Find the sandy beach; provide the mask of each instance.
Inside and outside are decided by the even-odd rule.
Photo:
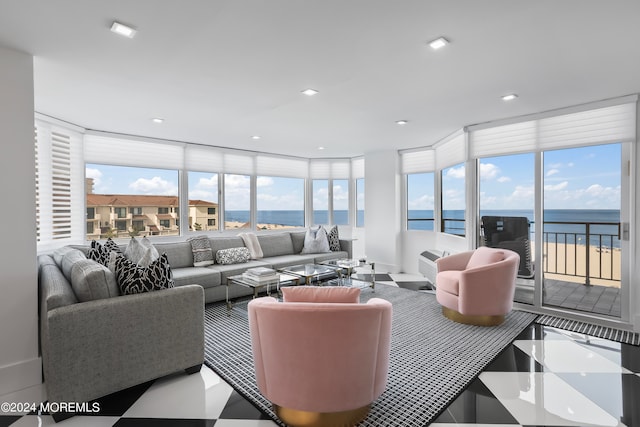
[[[259,230],[266,230],[287,229],[296,228],[298,227],[278,224],[257,224],[256,228]],[[225,229],[239,229],[250,228],[250,223],[244,223],[236,221],[225,221]]]
[[[587,246],[558,243],[548,243],[543,246],[543,253],[544,261],[541,265],[536,262],[536,271],[544,270],[546,278],[581,283],[585,282],[587,259]],[[590,247],[589,254],[589,266],[590,284],[620,288],[621,270],[621,250],[616,248],[606,248],[601,251],[595,247]],[[532,244],[532,255],[536,252],[533,244]],[[583,277],[573,276],[577,274]]]

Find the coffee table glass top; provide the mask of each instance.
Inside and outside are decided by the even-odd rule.
[[[322,280],[330,277],[334,277],[337,275],[336,268],[324,265],[312,264],[305,264],[303,265],[298,265],[285,267],[279,270],[281,272],[296,275],[305,278],[306,282],[308,283],[315,280]]]

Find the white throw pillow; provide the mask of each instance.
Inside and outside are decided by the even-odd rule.
[[[125,257],[129,260],[141,267],[148,267],[151,263],[159,258],[159,254],[157,250],[145,236],[139,240],[134,237],[132,237],[124,253]]]
[[[330,248],[327,233],[323,226],[319,226],[316,228],[309,228],[306,233],[304,242],[304,246],[301,252],[302,254],[306,254],[323,253],[330,252]]]

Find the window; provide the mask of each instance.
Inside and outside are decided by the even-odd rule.
[[[95,208],[94,208],[90,207],[92,208],[87,208],[87,219],[95,219]]]
[[[170,228],[170,220],[166,219],[164,220],[160,219],[162,220],[159,220],[159,225],[164,228]]]
[[[88,222],[87,225],[87,234],[93,234],[94,230],[94,223],[92,222]]]
[[[268,229],[300,227],[304,226],[304,179],[300,178],[288,178],[278,177],[258,176],[256,183],[257,192],[256,196],[257,200],[257,224],[256,228],[264,230]]]
[[[189,205],[189,229],[195,231],[218,230],[219,219],[218,216],[218,198],[219,176],[217,173],[205,172],[190,172],[188,174]]]
[[[415,173],[406,175],[407,205],[407,230],[434,230],[434,172],[427,173]]]
[[[313,198],[313,224],[321,224],[326,225],[329,223],[328,214],[329,213],[328,206],[329,180],[313,180],[312,184]]]
[[[341,180],[334,179],[332,182],[332,187],[333,195],[332,193],[333,207],[333,224],[342,225],[347,225],[349,222],[349,181],[345,179],[339,179]]]
[[[86,207],[94,210],[95,223],[94,234],[87,232],[86,239],[103,238],[110,236],[122,238],[129,237],[129,233],[136,232],[140,235],[152,235],[159,234],[160,221],[169,222],[178,220],[178,213],[170,213],[170,209],[178,206],[178,170],[170,170],[93,164],[87,163],[85,167],[86,185]],[[180,232],[174,227],[171,231],[162,233],[164,235],[176,235]]]
[[[364,178],[356,179],[356,227],[364,227],[365,223],[364,217],[365,203],[365,182]]]
[[[247,175],[224,174],[224,206],[225,210],[224,215],[225,222],[224,229],[251,228],[251,221],[250,212],[251,206],[250,187],[251,177]]]
[[[126,218],[127,214],[127,210],[126,207],[115,207],[114,210],[114,214],[115,214],[117,218]]]
[[[441,231],[452,234],[463,236],[465,235],[465,208],[466,204],[465,197],[465,167],[464,162],[456,165],[446,168],[441,171],[442,181],[442,216]]]

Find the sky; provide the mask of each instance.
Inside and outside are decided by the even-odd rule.
[[[168,170],[91,164],[86,164],[86,178],[94,178],[94,194],[131,194],[178,195],[178,171]],[[258,177],[256,182],[257,190],[257,210],[304,210],[304,179],[272,177]],[[250,178],[245,175],[228,175],[225,179],[225,202],[227,210],[249,210],[250,202]],[[189,198],[214,202],[218,202],[218,179],[216,173],[188,172]],[[333,180],[333,190],[334,210],[348,210],[348,180]],[[315,180],[313,202],[316,210],[326,210],[328,205],[328,180]]]
[[[620,209],[621,191],[621,144],[607,145],[550,151],[545,152],[543,158],[544,209]],[[535,157],[533,153],[480,159],[480,210],[520,209],[534,210],[534,181]],[[443,201],[445,209],[455,210],[464,209],[465,204],[464,189],[465,169],[463,164],[449,167],[443,171]],[[408,182],[408,209],[433,209],[434,203],[433,193],[428,191],[433,188],[433,178],[431,173]]]
[[[550,151],[546,151],[543,158],[544,204],[545,209],[619,209],[621,197],[620,190],[621,176],[620,172],[621,148],[619,144],[607,145]],[[480,159],[480,210],[521,209],[532,210],[534,206],[534,154],[524,154]],[[94,192],[101,194],[135,194],[178,195],[178,172],[169,170],[86,164],[86,176],[94,179]],[[304,180],[295,178],[259,177],[256,182],[258,210],[304,210]],[[449,167],[443,171],[444,210],[459,210],[465,207],[464,185],[465,179],[464,164]],[[433,173],[410,176],[407,189],[409,210],[434,209]],[[250,196],[250,181],[247,175],[229,175],[226,179],[226,210],[249,210]],[[189,198],[218,202],[217,174],[189,172]],[[348,180],[333,180],[334,210],[348,210]],[[315,180],[313,187],[313,203],[316,210],[328,209],[328,180]]]

